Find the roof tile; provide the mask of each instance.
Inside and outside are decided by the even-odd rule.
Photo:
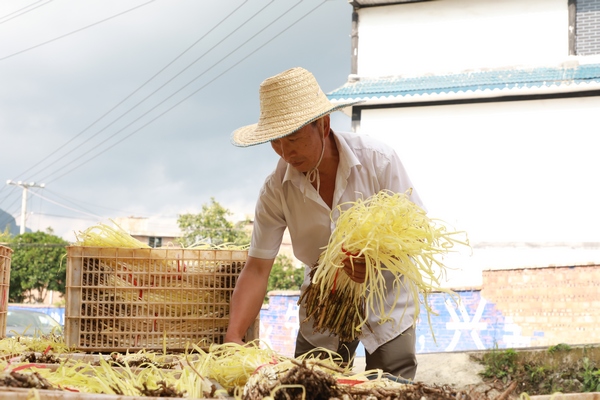
[[[361,78],[347,83],[327,94],[328,98],[332,101],[363,100],[372,100],[384,98],[396,98],[400,100],[406,97],[445,94],[471,94],[474,98],[479,93],[492,90],[499,90],[509,95],[518,88],[520,94],[527,94],[527,89],[535,89],[547,87],[559,87],[589,83],[600,84],[600,64],[590,64],[573,67],[514,69],[482,71],[454,74],[425,76],[405,78],[398,76],[375,78]]]

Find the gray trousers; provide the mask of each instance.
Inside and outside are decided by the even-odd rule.
[[[371,354],[365,351],[366,370],[376,369],[380,369],[395,376],[409,380],[413,380],[416,374],[417,367],[416,350],[416,336],[414,327],[410,327],[401,334],[395,338],[382,345]],[[342,357],[343,363],[351,365],[352,361],[359,343],[359,339],[349,343],[340,343],[337,353]],[[298,357],[309,352],[316,348],[307,341],[299,331],[296,342],[295,357]]]

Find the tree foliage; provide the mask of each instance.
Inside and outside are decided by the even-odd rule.
[[[43,302],[49,290],[58,291],[64,295],[66,282],[66,246],[70,243],[57,236],[53,235],[52,229],[48,228],[47,232],[33,232],[17,235],[10,240],[9,244],[13,251],[11,262],[9,302],[31,302],[36,303]]]
[[[5,229],[3,229],[5,230],[0,232],[0,244],[3,243],[7,243],[10,241],[11,237],[9,226],[7,225]]]
[[[281,254],[277,256],[270,274],[267,287],[267,293],[274,290],[300,290],[300,288],[304,279],[304,268],[295,266],[292,259],[284,254]],[[268,296],[265,297],[265,302],[268,302]]]
[[[210,204],[202,204],[202,211],[198,214],[180,214],[177,221],[183,235],[179,242],[185,247],[188,247],[198,243],[203,242],[218,245],[225,243],[232,243],[238,245],[247,245],[250,241],[250,237],[248,232],[244,228],[246,220],[235,225],[226,218],[232,215],[231,211],[223,207],[212,197]]]

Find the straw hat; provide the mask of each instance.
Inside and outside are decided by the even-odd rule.
[[[260,115],[258,123],[242,127],[234,131],[231,138],[234,145],[244,147],[265,143],[288,135],[298,130],[312,122],[334,111],[357,103],[356,101],[346,103],[334,104],[330,102],[319,86],[314,76],[307,70],[298,67],[290,69],[272,77],[268,78],[261,83],[259,91],[260,101]]]

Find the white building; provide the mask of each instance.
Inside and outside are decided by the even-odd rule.
[[[352,126],[355,131],[379,138],[395,147],[431,215],[468,232],[474,254],[456,256],[459,269],[452,286],[478,286],[482,268],[542,267],[552,265],[592,264],[600,262],[600,158],[597,154],[600,107],[600,0],[467,0],[406,1],[358,0],[349,2],[354,6],[352,40],[352,72],[346,84],[327,95],[332,101],[363,100],[352,108]]]

